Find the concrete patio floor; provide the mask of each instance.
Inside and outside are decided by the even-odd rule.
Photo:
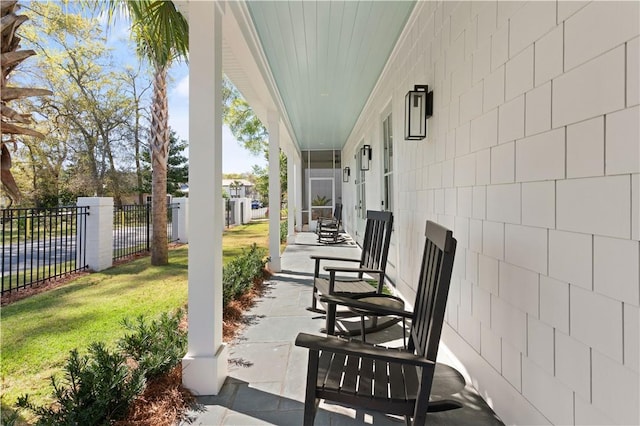
[[[295,244],[289,244],[282,256],[282,272],[275,274],[267,284],[266,292],[246,315],[247,326],[230,346],[228,377],[219,395],[197,398],[197,405],[182,425],[302,425],[304,390],[307,362],[307,350],[294,345],[295,336],[301,331],[318,334],[325,321],[305,309],[310,305],[314,264],[309,256],[313,254],[352,257],[359,257],[359,248],[350,242],[332,246],[323,246],[316,243],[315,233],[297,233]],[[459,400],[464,404],[463,408],[447,412],[429,414],[428,421],[436,425],[489,425],[502,423],[469,383],[464,383],[461,374],[451,378],[447,367],[437,367],[435,389],[438,383],[452,395],[446,398]],[[355,409],[321,401],[315,421],[315,425],[396,425],[404,423],[404,419],[368,410]],[[399,324],[377,333],[367,335],[367,341],[395,346],[402,346],[402,332]],[[437,360],[444,364],[455,365],[455,361],[449,354],[447,348],[441,345]]]

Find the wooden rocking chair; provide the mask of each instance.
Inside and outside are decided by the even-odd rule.
[[[336,318],[336,304],[322,302],[326,309],[318,308],[318,298],[322,295],[330,295],[347,296],[381,294],[383,289],[387,259],[393,223],[393,216],[392,212],[374,211],[367,211],[367,219],[361,255],[360,259],[328,256],[310,256],[315,260],[314,281],[312,304],[308,309],[314,312],[326,313],[327,329],[328,334],[334,334]],[[336,261],[357,263],[358,267],[325,266],[323,270],[329,273],[329,278],[320,276],[320,261]],[[354,273],[358,275],[353,278],[345,278],[337,277],[335,273]],[[372,277],[373,286],[365,278],[365,274]]]
[[[344,241],[344,238],[340,238],[340,233],[342,213],[342,203],[336,204],[332,218],[318,218],[317,228],[318,242],[326,244],[336,244]]]
[[[414,312],[391,312],[409,316],[412,320],[407,350],[391,349],[379,346],[373,346],[357,341],[349,341],[333,336],[322,337],[301,333],[297,336],[295,344],[309,349],[309,354],[304,414],[304,425],[312,425],[320,398],[352,406],[405,416],[408,425],[425,425],[427,413],[460,408],[460,403],[449,400],[430,401],[437,355],[456,247],[456,242],[451,231],[435,223],[428,221],[426,227],[426,241],[418,284]],[[367,304],[347,298],[342,298],[345,303],[350,303],[361,309],[376,311],[378,305],[362,306]],[[336,303],[341,297],[332,297]]]

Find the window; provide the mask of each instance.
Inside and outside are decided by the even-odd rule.
[[[383,138],[383,152],[384,170],[383,177],[384,181],[383,188],[383,209],[387,211],[393,211],[393,141],[392,116],[390,113],[383,121],[383,130],[382,134]]]

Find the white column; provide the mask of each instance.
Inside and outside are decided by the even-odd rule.
[[[178,242],[185,244],[189,242],[188,235],[188,203],[189,199],[185,197],[181,197],[179,198],[174,198],[172,203],[177,204],[178,208],[173,210],[174,215],[172,219],[173,228],[174,236]]]
[[[272,271],[277,272],[281,271],[280,246],[280,173],[279,150],[280,146],[279,135],[279,114],[274,111],[268,111],[268,118],[269,146],[269,255],[271,259],[269,266]]]
[[[296,215],[297,231],[302,231],[302,208],[303,204],[302,195],[302,188],[304,176],[302,168],[302,159],[300,155],[296,154],[294,157],[296,174],[295,175],[296,189],[295,187],[296,210]]]
[[[112,266],[113,252],[113,223],[114,207],[113,198],[109,197],[79,197],[77,200],[77,207],[89,207],[88,214],[86,217],[86,246],[86,263],[91,270],[96,271],[100,271],[108,268]]]
[[[296,181],[296,173],[294,159],[295,155],[295,151],[287,155],[287,182],[288,214],[288,222],[287,229],[288,227],[287,243],[291,244],[295,243],[295,223],[296,201],[295,193]]]
[[[222,107],[221,90],[222,68],[222,18],[224,2],[199,2],[191,1],[189,5],[189,37],[190,41],[189,70],[190,85],[189,94],[189,165],[190,207],[188,213],[189,225],[195,230],[189,238],[188,271],[188,350],[182,362],[183,384],[197,395],[216,395],[220,390],[227,374],[228,349],[222,341],[222,244],[223,216],[222,179]]]

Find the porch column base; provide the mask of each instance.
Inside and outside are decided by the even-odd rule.
[[[214,356],[200,356],[194,357],[187,354],[182,361],[182,381],[184,386],[197,396],[208,395],[217,395],[220,391],[226,379],[229,349],[226,344],[222,344],[218,349]]]
[[[296,238],[295,234],[292,234],[287,236],[287,243],[288,245],[293,244],[295,244]]]

